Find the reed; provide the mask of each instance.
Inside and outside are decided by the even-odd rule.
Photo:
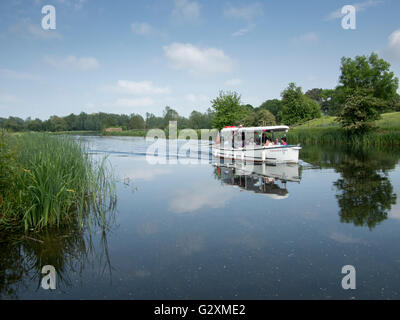
[[[27,230],[38,230],[51,226],[60,226],[78,222],[80,226],[93,223],[106,224],[106,212],[115,205],[115,186],[112,172],[107,165],[106,159],[96,161],[88,155],[83,144],[67,136],[52,136],[47,134],[33,133],[27,133],[18,135],[8,136],[8,144],[16,146],[17,153],[15,166],[19,168],[19,173],[8,190],[0,190],[3,194],[3,200],[0,206],[0,228],[13,229],[21,225]]]
[[[287,133],[288,141],[292,144],[307,144],[311,145],[318,144],[346,145],[359,146],[372,146],[376,147],[383,146],[392,147],[400,145],[400,130],[392,129],[383,130],[381,129],[362,134],[352,134],[341,128],[329,127],[325,128],[312,128],[308,129],[304,128],[296,128]]]

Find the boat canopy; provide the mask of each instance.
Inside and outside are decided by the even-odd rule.
[[[283,131],[287,132],[289,130],[289,126],[285,126],[281,125],[283,126],[273,126],[253,127],[226,127],[221,130],[221,133],[234,132],[261,132],[265,131],[272,132],[278,132]]]

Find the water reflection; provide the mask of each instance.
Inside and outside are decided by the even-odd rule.
[[[352,223],[356,226],[366,226],[371,230],[383,221],[387,219],[392,206],[396,204],[397,195],[395,193],[391,182],[388,175],[390,171],[394,169],[400,158],[399,152],[361,148],[341,148],[342,150],[319,146],[315,147],[307,148],[303,154],[303,159],[323,168],[333,168],[340,174],[340,178],[332,184],[336,191],[336,196],[340,210],[339,214],[341,222],[348,223]]]
[[[287,182],[300,182],[301,179],[299,171],[299,166],[296,164],[278,164],[274,165],[268,164],[257,164],[242,162],[215,162],[214,175],[216,179],[221,180],[222,183],[230,185],[237,186],[242,189],[256,193],[264,194],[271,198],[279,200],[287,198],[289,195],[287,188]]]
[[[29,289],[36,291],[40,289],[42,275],[41,271],[44,265],[50,265],[54,266],[57,274],[57,290],[63,291],[73,285],[70,275],[74,274],[80,277],[83,271],[87,266],[96,265],[100,270],[102,274],[107,274],[111,278],[111,262],[109,257],[107,241],[107,229],[97,230],[100,236],[95,236],[99,240],[100,244],[94,244],[94,239],[95,232],[91,232],[75,226],[54,230],[50,229],[34,234],[13,235],[13,239],[3,239],[0,243],[0,298],[15,299],[19,299],[17,294]]]

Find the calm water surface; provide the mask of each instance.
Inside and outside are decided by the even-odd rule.
[[[145,155],[148,144],[142,138],[122,137],[80,137],[89,144],[94,157],[108,156],[118,178],[117,187],[118,203],[108,231],[94,230],[90,231],[65,230],[36,235],[30,239],[22,239],[0,243],[0,297],[6,299],[283,299],[398,299],[400,295],[400,204],[396,196],[400,193],[400,152],[395,150],[362,150],[316,147],[304,147],[300,155],[301,165],[251,166],[238,163],[220,163],[209,158],[207,153],[198,153],[204,164],[182,164],[178,158],[177,164],[149,164]],[[57,289],[51,292],[40,288],[41,267],[48,264],[55,266],[57,273]],[[341,285],[343,265],[354,265],[357,273],[357,290],[343,290]],[[175,153],[167,161],[176,159]]]

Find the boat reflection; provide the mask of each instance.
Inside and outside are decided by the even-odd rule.
[[[250,162],[216,162],[213,164],[215,168],[214,173],[215,177],[223,183],[229,185],[236,186],[242,189],[256,193],[264,194],[269,197],[277,200],[286,199],[289,195],[287,188],[287,182],[295,182],[300,183],[301,179],[300,174],[300,169],[298,164],[284,164],[284,163],[273,165],[265,163],[257,164]]]

